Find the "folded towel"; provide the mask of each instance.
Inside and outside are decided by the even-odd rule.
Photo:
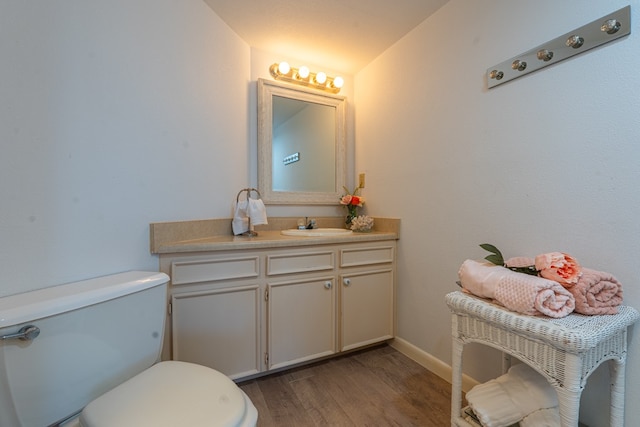
[[[232,227],[234,235],[239,235],[249,230],[249,218],[247,212],[248,202],[246,201],[236,202],[233,209],[234,211],[234,215],[232,221]]]
[[[524,364],[517,364],[509,369],[507,373],[495,379],[474,387],[465,395],[469,405],[484,427],[502,427],[509,426],[522,420],[541,409],[553,408],[558,406],[557,394],[545,378],[528,365]]]
[[[561,421],[558,407],[540,409],[528,415],[519,422],[519,427],[557,427],[561,425]]]
[[[458,273],[462,287],[467,291],[479,297],[490,298],[512,311],[525,314],[534,315],[542,314],[556,318],[565,317],[575,309],[575,300],[572,294],[556,282],[542,278],[512,271],[504,267],[489,263],[465,260],[460,268]]]
[[[568,289],[575,299],[575,311],[582,314],[589,315],[614,314],[618,314],[618,306],[622,304],[623,297],[622,286],[615,277],[608,273],[585,268],[583,268],[583,273],[576,285]]]
[[[618,306],[622,304],[623,296],[622,285],[614,276],[609,273],[586,268],[582,268],[582,273],[576,285],[566,288],[573,296],[575,300],[575,312],[586,315],[618,314]],[[506,260],[506,265],[510,267],[520,267],[533,264],[535,260],[533,258],[521,257],[517,257]]]

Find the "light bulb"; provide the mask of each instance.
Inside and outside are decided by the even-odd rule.
[[[278,66],[278,70],[281,74],[285,75],[289,73],[291,68],[289,64],[288,63],[283,61],[284,62],[280,62]]]
[[[333,80],[332,86],[336,88],[342,88],[344,84],[344,81],[342,77],[338,76],[336,76]]]
[[[318,84],[323,85],[326,81],[327,77],[325,73],[323,72],[318,72],[316,75],[315,80]]]
[[[299,78],[303,79],[307,79],[308,78],[310,73],[309,68],[305,66],[301,66],[298,71],[298,74]]]

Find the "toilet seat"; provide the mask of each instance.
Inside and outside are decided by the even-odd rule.
[[[80,425],[84,427],[139,427],[143,426],[166,427],[184,426],[188,427],[201,427],[256,426],[257,411],[244,392],[231,380],[220,372],[200,365],[176,361],[165,361],[157,364],[125,382],[88,404],[80,414]]]

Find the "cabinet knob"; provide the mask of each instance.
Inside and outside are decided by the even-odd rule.
[[[332,282],[330,281],[326,281],[324,285],[325,288],[327,289],[331,289],[332,287]]]
[[[352,281],[348,278],[344,278],[343,281],[344,286],[350,286],[351,282]]]

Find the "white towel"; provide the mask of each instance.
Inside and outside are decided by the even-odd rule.
[[[252,225],[259,225],[268,224],[267,219],[266,209],[264,204],[261,199],[251,199],[251,197],[248,201],[247,213]]]
[[[241,202],[235,203],[234,209],[234,216],[232,222],[233,235],[239,235],[249,230],[249,219],[247,213],[247,209],[248,201],[243,201]]]
[[[249,231],[249,226],[268,224],[265,205],[261,199],[255,199],[249,198],[248,200],[237,202],[234,207],[234,216],[232,222],[233,235],[240,235],[248,231]]]
[[[552,407],[554,408],[541,409],[530,414],[521,420],[518,427],[556,427],[561,425],[561,421],[558,407]]]
[[[545,378],[528,365],[524,364],[519,364],[510,368],[507,374],[474,387],[466,395],[466,399],[483,426],[488,427],[502,427],[509,426],[522,420],[531,414],[542,409],[552,408],[558,406],[557,394]]]

